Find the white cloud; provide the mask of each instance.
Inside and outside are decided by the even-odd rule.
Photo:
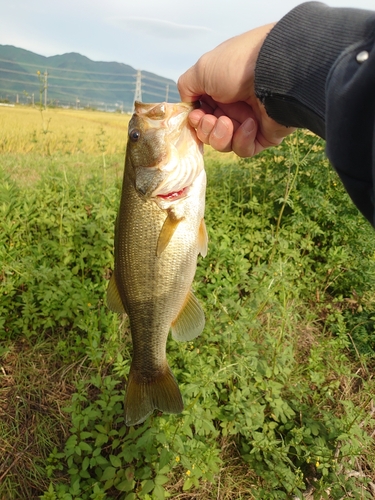
[[[107,20],[129,31],[135,32],[139,35],[144,35],[157,38],[178,39],[189,39],[197,36],[198,35],[206,35],[212,33],[212,29],[203,26],[179,24],[174,22],[159,19],[143,17],[130,16],[117,18],[112,17]]]

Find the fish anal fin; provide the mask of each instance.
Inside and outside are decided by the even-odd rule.
[[[114,312],[122,314],[126,313],[126,311],[120,296],[115,278],[115,274],[112,274],[108,285],[107,292],[107,305],[110,310]]]
[[[204,219],[202,218],[199,228],[198,237],[198,250],[200,254],[204,257],[207,255],[208,247],[208,237],[207,230]]]
[[[198,300],[190,290],[187,296],[184,304],[177,317],[172,323],[171,327],[172,331],[172,337],[178,341],[190,341],[200,335],[203,330],[205,323],[205,318],[204,313],[200,305]]]
[[[173,235],[179,224],[184,218],[179,218],[174,214],[173,210],[168,210],[168,214],[165,220],[158,238],[156,255],[159,257],[168,245]]]
[[[158,374],[151,380],[145,379],[131,366],[124,405],[125,419],[126,426],[130,426],[140,424],[146,420],[148,416],[152,414],[155,409],[171,414],[181,413],[184,407],[182,397],[177,383],[167,363],[166,364],[164,371]]]

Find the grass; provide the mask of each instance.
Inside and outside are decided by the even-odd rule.
[[[52,342],[45,340],[32,345],[24,339],[9,346],[7,353],[3,358],[2,369],[3,374],[0,400],[1,432],[0,444],[2,460],[0,468],[0,479],[2,498],[13,498],[16,489],[19,498],[30,498],[39,493],[41,488],[49,486],[45,476],[45,462],[51,450],[67,437],[68,420],[61,410],[74,390],[74,386],[66,382],[66,367],[61,366],[61,360],[57,359]]]
[[[2,213],[0,239],[0,455],[0,499],[151,499],[168,498],[209,500],[303,498],[371,498],[375,491],[374,402],[375,337],[373,312],[375,253],[373,231],[355,210],[324,157],[323,143],[310,134],[296,133],[283,146],[266,152],[250,161],[206,151],[208,179],[206,220],[210,240],[208,257],[199,261],[194,287],[206,313],[206,330],[193,343],[168,342],[168,357],[184,396],[185,410],[181,416],[155,415],[136,428],[124,427],[122,405],[131,349],[127,323],[105,309],[105,288],[112,264],[113,226],[119,199],[125,141],[127,116],[86,111],[53,110],[41,115],[38,110],[18,107],[0,109],[2,142],[0,208]]]
[[[125,114],[113,114],[95,111],[84,112],[76,110],[66,110],[59,108],[53,108],[46,111],[25,107],[17,107],[13,108],[0,108],[0,127],[2,131],[0,143],[0,153],[19,153],[23,154],[32,152],[42,154],[60,153],[65,154],[84,153],[95,153],[103,150],[109,154],[120,152],[124,152],[125,148],[127,124],[129,120],[129,116]],[[107,142],[110,135],[111,141]]]

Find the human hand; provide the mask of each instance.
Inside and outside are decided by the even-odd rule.
[[[280,144],[285,136],[293,132],[293,128],[282,126],[269,117],[263,105],[256,97],[254,87],[254,77],[255,67],[259,51],[267,35],[275,24],[270,24],[255,29],[228,40],[204,55],[186,72],[178,79],[178,88],[181,96],[181,100],[187,102],[200,101],[201,107],[192,111],[189,115],[189,122],[195,128],[199,139],[219,151],[233,151],[241,157],[251,157],[268,147]]]

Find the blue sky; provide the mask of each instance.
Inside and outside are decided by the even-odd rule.
[[[2,2],[0,23],[0,44],[14,45],[47,56],[76,51],[96,61],[116,61],[131,65],[136,69],[149,71],[174,80],[197,60],[201,54],[211,49],[228,38],[263,24],[276,21],[301,1],[294,0],[134,0],[63,0],[59,2],[52,0],[35,0],[28,2],[21,0]],[[327,0],[327,5],[375,9],[374,0]]]

